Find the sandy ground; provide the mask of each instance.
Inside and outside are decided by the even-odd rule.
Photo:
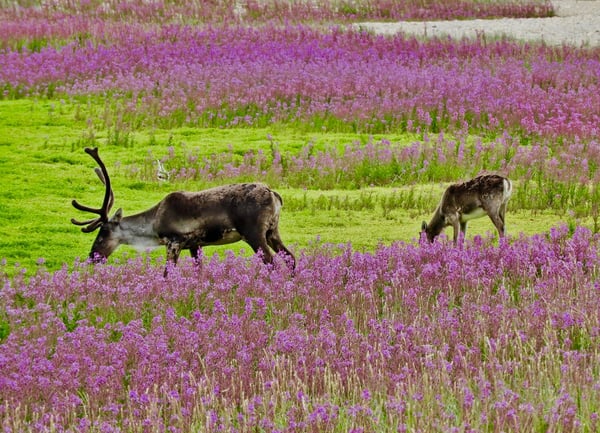
[[[543,41],[550,45],[600,46],[600,0],[554,0],[553,4],[558,16],[549,18],[512,19],[508,18],[489,20],[468,20],[380,23],[367,22],[354,24],[362,28],[382,34],[394,34],[400,32],[416,36],[439,37],[448,35],[457,39],[465,37],[471,38],[482,33],[490,37],[507,36],[525,41]]]

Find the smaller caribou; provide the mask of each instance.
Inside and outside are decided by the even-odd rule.
[[[283,252],[289,256],[291,267],[295,267],[295,257],[283,244],[278,231],[279,216],[283,201],[280,195],[261,183],[247,183],[226,185],[197,192],[174,192],[169,194],[157,204],[144,212],[124,217],[121,209],[117,210],[113,217],[108,216],[114,201],[114,197],[107,169],[98,154],[98,148],[84,150],[100,165],[94,170],[105,186],[104,200],[101,208],[86,207],[73,199],[72,204],[76,209],[98,215],[98,217],[86,221],[70,220],[73,224],[83,226],[82,231],[88,233],[100,229],[91,249],[90,256],[93,260],[106,259],[120,244],[128,244],[140,249],[145,249],[165,245],[167,250],[167,261],[176,264],[182,249],[189,249],[192,257],[197,258],[199,249],[204,246],[227,244],[243,240],[249,244],[255,252],[262,251],[264,263],[271,263],[274,259],[269,247],[278,252]],[[168,273],[168,265],[163,275]]]
[[[497,175],[481,175],[468,181],[451,185],[446,189],[438,206],[429,224],[423,221],[422,229],[431,243],[442,231],[446,226],[452,226],[454,230],[454,244],[458,242],[460,233],[466,235],[467,221],[488,215],[497,229],[500,237],[505,235],[505,215],[507,204],[512,192],[512,183],[508,178]]]

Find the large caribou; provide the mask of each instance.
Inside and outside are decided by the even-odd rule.
[[[427,239],[431,242],[440,234],[445,227],[452,226],[454,230],[454,244],[458,242],[460,233],[465,235],[468,221],[488,215],[497,229],[500,237],[505,235],[505,214],[508,201],[512,193],[512,183],[508,178],[497,175],[481,175],[466,182],[451,185],[446,189],[438,206],[429,224],[424,221],[422,225],[422,233],[426,234]]]
[[[87,233],[100,229],[91,249],[90,256],[93,260],[106,258],[121,244],[131,245],[140,250],[165,245],[167,250],[167,267],[164,274],[167,275],[169,262],[176,264],[181,250],[188,249],[193,257],[197,259],[199,250],[202,246],[227,244],[243,240],[249,244],[255,252],[262,251],[264,263],[271,263],[274,259],[269,247],[276,252],[282,251],[288,255],[291,268],[295,267],[294,255],[283,244],[278,229],[279,216],[283,200],[278,193],[259,183],[247,183],[226,185],[197,192],[174,192],[169,194],[153,207],[141,213],[124,217],[122,209],[118,209],[113,217],[108,216],[114,201],[114,197],[108,172],[98,153],[98,148],[84,150],[100,165],[94,170],[106,188],[101,208],[86,207],[73,199],[72,204],[76,209],[98,215],[98,217],[85,221],[71,220],[74,225],[83,226],[82,231]]]

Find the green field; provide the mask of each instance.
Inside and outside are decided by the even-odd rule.
[[[598,432],[600,424],[599,258],[600,254],[600,47],[524,42],[478,33],[473,40],[374,34],[353,26],[361,22],[554,17],[554,5],[544,0],[279,0],[159,1],[137,0],[0,0],[0,430],[14,432],[287,432]],[[97,148],[109,174],[114,197],[111,215],[121,209],[126,217],[149,209],[173,191],[195,191],[238,182],[264,182],[284,198],[278,226],[284,245],[295,254],[295,267],[283,265],[283,256],[265,265],[245,242],[205,248],[200,261],[190,261],[186,250],[176,267],[165,266],[165,247],[139,251],[122,245],[104,264],[86,261],[95,238],[116,226],[99,207],[107,193],[85,148]],[[513,187],[506,215],[506,238],[500,239],[488,217],[470,221],[465,243],[455,246],[451,227],[431,244],[420,234],[422,221],[429,221],[448,185],[492,172],[510,179]],[[214,237],[220,224],[205,222],[193,229],[185,218],[187,243]],[[151,231],[125,223],[114,231],[144,238]],[[444,196],[464,214],[473,216],[472,207],[451,193]],[[108,224],[89,234],[71,220],[97,222]],[[235,229],[252,239],[236,211]],[[185,207],[175,201],[160,221]],[[239,202],[223,198],[218,204],[240,210]],[[482,179],[477,200],[491,194]],[[167,224],[155,224],[162,235],[169,236]]]
[[[87,123],[85,110],[79,105],[50,101],[17,100],[0,102],[0,168],[4,186],[0,193],[0,257],[5,259],[5,273],[12,274],[22,267],[30,274],[41,262],[49,271],[73,264],[76,259],[86,257],[95,235],[80,232],[79,228],[70,223],[70,218],[87,218],[71,206],[72,198],[95,207],[102,201],[103,187],[93,173],[94,163],[82,150],[87,146],[98,146],[111,175],[115,197],[115,209],[122,207],[126,216],[147,209],[169,192],[176,190],[199,190],[229,180],[171,182],[143,181],[130,174],[132,168],[148,165],[149,155],[159,158],[170,153],[192,149],[202,158],[226,151],[242,154],[251,149],[268,151],[272,141],[276,140],[282,152],[296,153],[310,142],[318,148],[341,147],[356,140],[363,141],[369,139],[366,135],[300,131],[287,126],[276,126],[266,129],[205,129],[183,128],[168,130],[142,130],[120,135],[107,129],[96,131]],[[389,244],[395,241],[416,242],[421,221],[429,218],[443,190],[444,182],[404,185],[397,182],[385,187],[370,187],[358,189],[306,190],[281,186],[276,187],[285,199],[281,220],[281,232],[285,242],[297,251],[308,248],[315,243],[351,244],[357,249],[372,250],[380,243]],[[543,232],[554,226],[570,221],[569,214],[526,210],[514,205],[509,207],[507,219],[508,233],[513,236]],[[494,226],[484,217],[469,224],[469,236],[494,234]],[[205,255],[228,250],[249,254],[250,248],[241,242],[233,245],[206,248]],[[415,140],[414,135],[377,136],[401,143]],[[403,192],[420,198],[420,205],[402,200]],[[116,259],[136,252],[123,246],[115,255]],[[165,254],[162,250],[152,253],[159,258]],[[269,179],[256,178],[250,180],[265,181]]]

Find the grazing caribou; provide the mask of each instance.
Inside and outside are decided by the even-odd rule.
[[[278,193],[259,183],[247,183],[226,185],[197,192],[174,192],[169,194],[153,207],[143,212],[130,216],[123,217],[122,209],[118,209],[113,217],[109,218],[109,213],[114,201],[114,197],[107,169],[98,154],[98,148],[84,150],[100,165],[94,170],[105,186],[104,200],[101,208],[93,208],[85,206],[73,199],[72,204],[78,210],[100,215],[96,218],[85,221],[71,220],[74,225],[83,226],[82,231],[87,233],[100,229],[89,254],[92,259],[106,259],[120,244],[128,244],[140,249],[145,249],[165,245],[167,250],[167,261],[176,264],[182,249],[189,249],[192,257],[197,258],[199,249],[204,246],[227,244],[243,240],[249,244],[255,252],[262,251],[264,263],[271,263],[274,259],[269,247],[278,252],[282,251],[289,255],[291,267],[295,268],[295,258],[282,242],[278,229],[279,216],[282,205],[282,198]],[[164,274],[168,273],[168,265]]]
[[[508,178],[497,175],[481,175],[468,181],[451,185],[446,189],[438,206],[429,224],[424,221],[422,225],[422,229],[431,243],[442,231],[446,226],[452,226],[454,230],[454,243],[458,243],[459,233],[466,235],[467,221],[488,215],[497,229],[500,237],[505,235],[505,215],[507,203],[512,193],[512,183]]]

